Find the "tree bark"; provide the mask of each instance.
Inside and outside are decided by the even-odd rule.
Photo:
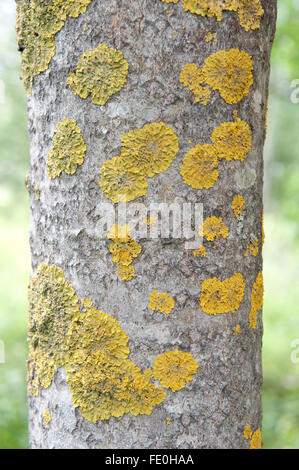
[[[29,132],[31,141],[30,173],[32,277],[42,263],[60,267],[68,284],[73,287],[78,298],[91,298],[95,307],[115,318],[129,339],[130,359],[143,371],[152,368],[156,357],[168,351],[190,352],[199,366],[191,381],[176,393],[165,386],[166,399],[152,409],[152,413],[134,416],[130,413],[93,423],[84,418],[79,408],[74,406],[64,367],[58,367],[48,389],[40,386],[38,396],[29,395],[29,422],[30,446],[35,448],[249,448],[251,440],[244,437],[244,429],[249,425],[253,433],[261,427],[262,413],[261,397],[262,385],[261,351],[262,341],[262,323],[260,309],[256,328],[250,327],[249,315],[252,310],[252,289],[258,273],[262,271],[263,151],[271,47],[275,31],[276,1],[263,0],[264,15],[258,29],[246,31],[241,25],[236,12],[224,12],[222,21],[185,11],[180,3],[166,3],[160,0],[93,0],[79,17],[66,19],[64,26],[55,36],[55,53],[46,70],[34,77],[31,95],[28,99]],[[121,135],[155,122],[162,122],[173,129],[179,140],[179,151],[168,170],[148,179],[147,194],[134,202],[203,203],[204,218],[221,217],[230,234],[205,243],[206,257],[196,256],[178,240],[147,239],[139,241],[142,251],[134,261],[135,277],[129,281],[121,280],[109,249],[109,242],[100,238],[96,228],[101,216],[100,206],[108,201],[99,185],[101,168],[104,162],[121,154]],[[248,95],[231,105],[215,90],[211,89],[211,97],[207,105],[197,102],[191,90],[180,82],[180,73],[187,63],[202,67],[207,58],[219,50],[243,50],[253,58],[253,80]],[[240,119],[249,125],[252,138],[251,147],[244,160],[219,158],[217,182],[208,189],[196,189],[185,183],[180,173],[184,156],[196,145],[211,144],[211,135],[223,122],[233,122],[236,109]],[[98,105],[73,93],[67,84],[69,73],[74,73],[82,53],[104,43],[121,52],[129,65],[127,79],[121,90],[111,96],[105,105]],[[64,173],[52,180],[47,173],[47,157],[52,146],[55,126],[66,118],[75,119],[87,149],[84,161],[73,175]],[[235,274],[241,272],[245,285],[244,297],[236,311],[212,315],[205,312],[200,301],[204,280],[217,278],[222,282]],[[175,301],[175,307],[169,315],[149,309],[149,296],[155,290],[169,293]],[[243,214],[236,218],[231,206],[234,196],[239,194],[245,199]],[[256,236],[260,250],[255,257],[251,248]],[[51,421],[46,425],[41,413],[50,411]],[[205,39],[209,32],[217,33],[217,41]]]

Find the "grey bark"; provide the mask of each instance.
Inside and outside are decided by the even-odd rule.
[[[29,130],[31,141],[31,187],[37,182],[40,192],[40,200],[31,193],[31,218],[30,237],[32,256],[32,274],[42,261],[61,267],[68,282],[74,287],[79,298],[91,297],[97,308],[114,316],[130,339],[131,359],[143,369],[152,367],[154,358],[167,350],[182,349],[192,353],[201,368],[190,385],[176,393],[167,392],[167,399],[148,416],[115,418],[95,424],[85,421],[73,405],[63,368],[58,371],[50,388],[40,391],[39,397],[29,397],[29,427],[31,448],[248,448],[249,442],[242,437],[245,426],[249,423],[254,431],[261,426],[262,412],[261,400],[262,376],[261,358],[262,324],[260,315],[256,331],[248,328],[251,288],[258,272],[262,269],[262,256],[245,258],[239,230],[246,242],[254,232],[261,239],[263,172],[264,118],[268,87],[270,53],[275,29],[276,1],[263,1],[265,13],[259,30],[246,32],[240,26],[235,14],[227,13],[221,22],[186,13],[179,5],[167,4],[157,0],[94,0],[80,18],[67,20],[61,31],[55,36],[56,53],[47,71],[35,77],[32,95],[28,100]],[[203,202],[204,217],[221,215],[230,229],[229,239],[219,241],[204,260],[182,250],[177,241],[165,245],[155,239],[142,242],[142,253],[134,262],[136,277],[129,283],[120,281],[106,241],[100,240],[95,229],[99,216],[97,209],[106,200],[98,184],[100,167],[104,161],[119,154],[122,134],[151,122],[162,122],[172,127],[180,139],[180,150],[169,170],[152,179],[143,202]],[[211,103],[206,107],[195,103],[191,93],[179,83],[179,73],[186,63],[200,63],[213,52],[238,47],[254,57],[254,83],[248,96],[235,106],[227,104],[217,93],[213,93]],[[208,142],[213,129],[225,121],[231,121],[233,109],[238,109],[240,117],[249,123],[253,137],[252,148],[244,162],[232,161],[229,166],[220,162],[220,178],[212,189],[201,192],[183,184],[179,166],[190,147],[189,138],[195,144]],[[105,106],[93,105],[90,98],[83,100],[71,92],[66,83],[69,72],[74,70],[82,52],[103,43],[122,51],[130,67],[127,82],[121,92],[113,95]],[[49,179],[45,167],[55,125],[66,117],[76,119],[82,131],[87,150],[85,162],[72,177],[64,174],[54,180]],[[198,299],[202,281],[215,276],[221,279],[232,276],[235,271],[243,273],[246,284],[245,296],[238,313],[210,316],[202,312]],[[173,314],[155,316],[156,324],[147,306],[149,294],[154,289],[170,292],[177,302]],[[241,225],[230,210],[233,194],[242,192],[246,202],[246,208]],[[218,31],[218,45],[203,41],[208,31]],[[50,426],[44,426],[41,416],[43,409],[49,409],[52,419]],[[233,338],[232,331],[237,322],[241,325],[242,333]],[[164,14],[167,7],[171,8],[171,14]],[[166,416],[171,419],[170,425],[166,425]]]

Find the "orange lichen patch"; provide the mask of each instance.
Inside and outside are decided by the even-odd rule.
[[[202,244],[198,249],[193,251],[193,256],[197,257],[200,256],[203,258],[204,257],[206,257],[206,250],[204,246]]]
[[[246,31],[260,29],[260,21],[264,14],[264,11],[261,4],[261,0],[238,0],[237,4],[238,6],[238,15],[240,20],[240,24]]]
[[[210,315],[222,314],[237,311],[242,300],[243,300],[245,287],[243,276],[239,273],[235,273],[231,278],[226,279],[222,282],[218,279],[214,277],[203,281],[200,299],[200,304],[203,311]]]
[[[233,332],[233,336],[235,336],[240,333],[241,329],[240,325],[238,325],[240,324],[236,325]]]
[[[161,385],[172,390],[174,392],[182,389],[185,385],[191,381],[199,366],[191,354],[177,350],[175,351],[169,351],[157,357],[154,362],[153,373],[154,378],[160,381]]]
[[[253,434],[249,425],[247,425],[243,433],[243,435],[246,440],[250,439],[251,441],[250,445],[250,449],[262,449],[262,436],[260,428],[258,428]]]
[[[264,287],[263,282],[263,276],[262,272],[259,272],[255,281],[253,285],[251,296],[251,309],[249,317],[249,324],[250,328],[254,328],[255,329],[257,325],[257,315],[258,311],[262,308],[263,304]]]
[[[44,410],[42,414],[43,420],[45,424],[45,425],[49,425],[49,424],[51,421],[52,420],[51,415],[49,411],[50,410]]]
[[[196,189],[208,189],[214,186],[215,182],[218,180],[219,174],[217,170],[218,166],[218,159],[213,147],[213,146],[206,144],[202,145],[197,145],[190,150],[184,157],[183,163],[180,167],[180,172],[186,184]]]
[[[141,251],[141,247],[130,235],[131,229],[127,223],[123,226],[113,225],[107,235],[108,240],[113,240],[113,243],[110,245],[109,250],[113,255],[112,261],[115,263],[122,266],[118,268],[118,273],[123,280],[130,280],[134,277],[135,273],[135,269],[129,265],[133,262],[133,258],[135,258],[139,255]]]
[[[64,120],[56,125],[52,142],[52,146],[47,158],[47,172],[51,179],[53,179],[60,175],[63,171],[67,174],[74,174],[76,171],[78,166],[83,164],[86,151],[86,146],[83,139],[80,127],[79,127],[74,119],[69,119],[65,118]]]
[[[90,299],[85,299],[83,303],[83,314],[77,315],[73,322],[69,337],[69,356],[66,363],[67,380],[72,393],[72,400],[75,406],[79,408],[84,418],[89,421],[108,420],[111,416],[120,417],[129,412],[134,416],[141,414],[151,414],[153,407],[163,401],[166,396],[164,391],[151,382],[152,373],[149,369],[143,373],[128,357],[130,351],[127,345],[129,339],[116,320],[107,314],[95,309]]]
[[[242,214],[245,203],[245,201],[242,195],[235,195],[233,199],[231,207],[234,213],[236,218],[239,218],[241,215]]]
[[[175,305],[175,302],[173,298],[168,293],[164,292],[160,293],[159,295],[158,290],[154,290],[150,295],[149,300],[149,308],[154,311],[159,311],[163,313],[168,314],[172,311]]]
[[[122,280],[126,281],[130,281],[135,275],[135,270],[134,266],[128,265],[130,266],[120,265],[119,264],[117,271],[118,274]]]
[[[211,136],[211,141],[213,142],[218,158],[224,158],[229,161],[233,159],[243,161],[248,152],[250,151],[252,138],[249,126],[246,122],[238,119],[234,122],[224,122],[214,130]]]
[[[74,316],[79,310],[79,306],[78,299],[73,288],[64,278],[62,270],[55,265],[49,266],[43,262],[39,267],[31,280],[29,288],[29,316],[28,333],[29,349],[28,372],[28,380],[29,394],[38,395],[40,384],[45,388],[50,387],[55,371],[55,367],[60,367],[64,365],[67,348],[65,342],[70,324]]]
[[[240,24],[246,31],[259,29],[260,25],[260,20],[264,13],[260,0],[184,0],[183,7],[186,11],[203,16],[210,17],[216,17],[217,21],[221,21],[224,11],[233,11],[238,13]]]
[[[184,67],[181,72],[180,77],[180,81],[184,86],[189,88],[194,94],[196,102],[199,102],[204,105],[207,105],[210,99],[210,95],[211,93],[208,87],[201,86],[205,80],[202,70],[198,68],[195,64],[191,64],[187,63]]]
[[[220,95],[227,103],[232,104],[237,103],[249,94],[250,87],[253,83],[253,76],[252,72],[253,68],[252,57],[244,51],[240,51],[239,49],[230,49],[229,51],[221,50],[209,56],[205,61],[204,67],[202,69],[204,80],[213,90],[219,91]]]
[[[122,145],[121,156],[125,161],[128,167],[135,171],[140,173],[147,177],[152,177],[156,174],[166,171],[172,162],[179,149],[178,138],[172,129],[161,122],[157,123],[146,124],[142,129],[133,130],[122,136]]]
[[[145,177],[142,173],[138,172],[136,168],[130,167],[124,159],[120,157],[114,157],[103,164],[100,171],[101,179],[99,184],[106,197],[115,203],[131,201],[145,195],[147,191],[148,185]]]
[[[248,248],[246,252],[245,253],[245,257],[246,257],[250,254],[255,257],[257,256],[259,251],[259,247],[258,238],[256,237],[255,236],[252,242],[251,241]]]
[[[17,0],[16,5],[17,21],[16,25],[18,46],[21,53],[21,59],[23,78],[26,90],[30,95],[34,77],[45,71],[55,53],[55,48],[54,35],[60,31],[68,17],[77,17],[85,11],[91,0],[49,0],[45,1],[35,0]]]
[[[67,82],[74,94],[78,94],[81,98],[85,99],[90,95],[94,104],[101,105],[105,105],[109,98],[114,94],[120,91],[126,82],[128,70],[128,63],[124,58],[122,52],[109,47],[104,43],[94,49],[84,52],[78,62],[76,72],[70,74]]]
[[[213,241],[218,238],[222,237],[223,238],[227,238],[229,234],[229,232],[228,227],[223,224],[222,222],[222,218],[218,218],[214,216],[207,218],[204,222],[202,226],[200,226],[198,231],[199,235],[199,236],[204,237],[209,241]]]

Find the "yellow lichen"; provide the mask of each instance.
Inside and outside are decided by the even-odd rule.
[[[233,332],[233,336],[235,336],[240,333],[241,329],[240,325],[238,325],[240,324],[236,325]]]
[[[38,268],[30,283],[29,290],[29,318],[28,335],[29,347],[28,376],[29,392],[37,396],[40,384],[45,388],[49,387],[52,381],[56,367],[60,367],[64,365],[67,348],[65,342],[70,324],[74,316],[79,310],[78,299],[73,288],[64,278],[62,270],[55,265],[49,266],[43,262]]]
[[[253,83],[253,76],[252,72],[253,68],[252,57],[244,51],[240,51],[239,49],[230,49],[229,51],[221,50],[209,56],[205,61],[202,71],[204,82],[208,84],[213,90],[219,91],[220,95],[227,103],[232,104],[237,103],[249,94],[250,87]]]
[[[206,257],[206,250],[204,246],[202,244],[198,249],[193,251],[193,256],[197,257],[200,256],[203,258],[204,257]]]
[[[163,313],[168,314],[172,311],[175,305],[175,302],[173,298],[168,293],[164,292],[160,293],[159,295],[158,290],[154,290],[150,295],[149,300],[149,308],[154,311],[159,311]]]
[[[238,13],[240,24],[246,31],[259,29],[261,18],[264,13],[264,11],[261,5],[261,0],[184,0],[183,7],[186,11],[203,16],[210,17],[216,17],[217,21],[221,21],[224,11],[233,11]]]
[[[127,162],[122,157],[114,157],[103,164],[100,171],[101,179],[99,184],[106,197],[113,201],[115,203],[132,201],[146,194],[148,186],[148,184],[144,175],[131,166],[128,166]]]
[[[264,223],[264,212],[262,215],[261,232],[262,230],[262,245],[264,245],[265,238]]]
[[[217,33],[215,33],[209,32],[205,37],[205,41],[208,43],[212,41],[213,40],[216,45],[218,42]]]
[[[168,416],[166,419],[166,423],[168,427],[169,426],[171,422],[171,420]]]
[[[237,311],[243,299],[245,287],[243,276],[239,273],[235,273],[232,277],[226,279],[222,282],[218,279],[214,277],[203,281],[200,298],[200,304],[203,311],[207,314],[211,315],[222,314]]]
[[[128,359],[129,352],[127,335],[122,330],[117,321],[109,315],[95,309],[90,299],[83,301],[83,314],[79,314],[73,321],[68,343],[70,352],[66,365],[67,379],[72,395],[72,400],[75,406],[79,408],[82,415],[87,421],[108,420],[111,416],[120,417],[129,412],[134,416],[141,414],[151,414],[153,407],[163,401],[166,396],[164,390],[151,383],[152,371],[147,369],[143,374],[133,362]]]
[[[133,258],[135,258],[139,255],[141,251],[141,247],[130,235],[131,228],[127,224],[123,226],[114,225],[109,231],[107,237],[109,240],[113,240],[113,243],[110,245],[109,250],[113,255],[112,261],[115,263],[122,266],[118,268],[118,273],[123,280],[130,280],[134,277],[135,273],[135,268],[129,266],[133,262]]]
[[[143,221],[147,226],[152,226],[156,224],[156,217],[153,215],[149,215],[151,216],[144,216]]]
[[[257,237],[253,237],[255,238],[251,241],[247,250],[245,253],[245,257],[246,257],[250,254],[255,257],[257,256],[259,251],[259,246],[258,239]]]
[[[109,47],[104,43],[92,50],[85,51],[78,62],[76,72],[70,74],[67,82],[74,94],[78,94],[81,98],[85,99],[90,95],[94,104],[101,105],[105,105],[109,98],[114,94],[120,91],[126,82],[128,70],[128,63],[124,58],[122,52]]]
[[[51,419],[51,415],[49,411],[49,410],[45,409],[47,410],[44,410],[42,414],[43,420],[45,424],[45,425],[49,425],[49,422],[50,424],[52,417]]]
[[[180,0],[162,0],[163,2],[168,3],[176,3]]]
[[[169,351],[157,357],[154,362],[153,373],[154,378],[160,381],[161,385],[172,390],[174,392],[183,388],[187,383],[191,381],[199,366],[191,354],[183,351],[175,350],[177,351]]]
[[[231,207],[234,213],[236,218],[239,218],[241,215],[242,214],[245,203],[245,201],[242,195],[235,195],[233,199]]]
[[[237,4],[238,6],[238,15],[240,20],[240,24],[246,31],[260,29],[260,21],[264,14],[264,11],[261,4],[261,0],[238,0]]]
[[[251,440],[250,445],[250,449],[262,449],[262,434],[260,428],[258,428],[253,434],[250,425],[247,425],[244,430],[243,435],[246,440],[250,439]]]
[[[122,143],[121,156],[131,169],[140,173],[147,177],[152,177],[156,174],[166,171],[172,162],[179,149],[178,138],[172,129],[161,122],[155,123],[145,125],[142,129],[133,130],[122,136]]]
[[[222,237],[223,238],[227,238],[229,234],[229,232],[228,227],[223,224],[222,222],[222,218],[218,218],[214,216],[207,218],[204,222],[202,226],[200,226],[198,231],[199,235],[199,236],[204,237],[209,241],[213,241],[218,238]]]
[[[250,151],[252,138],[249,126],[246,122],[238,119],[234,122],[224,122],[214,130],[211,136],[211,140],[214,144],[214,148],[217,154],[218,158],[224,158],[229,161],[233,159],[243,161],[248,152]]]
[[[251,441],[250,449],[262,449],[262,434],[260,428],[258,428],[253,434]]]
[[[35,189],[34,187],[35,191],[35,199],[38,201],[40,198],[40,193],[39,188],[37,184],[35,184]]]
[[[130,281],[135,275],[135,270],[134,266],[128,265],[130,266],[120,265],[119,264],[117,271],[118,274],[122,280],[126,281]]]
[[[252,433],[250,425],[247,425],[244,430],[243,435],[245,439],[251,439],[252,435]]]
[[[197,145],[190,150],[184,157],[183,163],[180,167],[180,171],[185,183],[190,186],[196,189],[208,189],[214,186],[215,182],[218,180],[219,174],[217,170],[218,166],[218,159],[213,147],[213,146],[206,144],[202,145]]]
[[[263,276],[262,272],[259,272],[255,281],[253,285],[251,296],[251,309],[249,317],[249,324],[250,328],[254,328],[255,329],[257,325],[257,315],[258,311],[262,308],[263,304],[264,287],[263,282]]]
[[[180,81],[184,86],[189,88],[194,94],[196,102],[199,102],[204,105],[207,105],[210,99],[210,95],[211,93],[208,87],[201,86],[205,80],[202,70],[198,68],[195,64],[188,63],[184,67],[181,72],[180,77]]]
[[[84,12],[89,4],[93,0],[49,0],[45,1],[35,0],[17,0],[16,5],[17,22],[16,25],[18,46],[21,53],[21,59],[23,78],[26,89],[30,94],[34,77],[45,71],[55,53],[55,46],[54,37],[56,33],[60,31],[68,17],[77,17]]]
[[[52,142],[52,146],[47,159],[47,168],[48,174],[52,180],[53,179],[60,175],[63,171],[67,174],[74,174],[76,171],[78,166],[83,164],[86,151],[86,147],[82,135],[81,130],[74,119],[65,118],[64,120],[56,125]]]

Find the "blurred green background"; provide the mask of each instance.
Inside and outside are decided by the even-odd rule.
[[[265,448],[299,448],[299,365],[291,361],[291,342],[299,338],[298,303],[299,287],[299,106],[291,102],[292,81],[299,78],[299,0],[278,0],[279,12],[277,32],[272,58],[271,89],[269,101],[268,134],[265,150],[265,223],[266,239],[264,247],[264,268],[265,286],[263,366],[264,370],[264,385],[263,400],[264,410],[263,435]],[[29,148],[26,117],[26,101],[20,76],[19,58],[15,42],[14,19],[14,0],[2,0],[0,6],[0,206],[0,338],[5,344],[6,363],[0,365],[0,448],[28,448],[25,367],[27,352],[26,338],[27,306],[27,289],[30,261],[28,241],[28,223],[29,203],[24,181],[29,165],[28,158]]]

